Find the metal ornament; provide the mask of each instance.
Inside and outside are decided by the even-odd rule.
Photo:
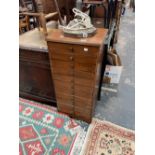
[[[91,24],[91,20],[89,16],[81,11],[75,8],[73,8],[73,11],[75,15],[74,14],[74,19],[72,21],[71,20],[67,26],[62,26],[62,28],[65,36],[66,35],[77,37],[81,37],[84,38],[94,35],[96,32],[96,28]]]

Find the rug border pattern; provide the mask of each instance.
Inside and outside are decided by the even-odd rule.
[[[87,155],[85,154],[92,155],[87,151],[92,152],[90,151],[95,152],[93,151],[94,149],[92,148],[97,148],[93,145],[97,144],[95,142],[88,138],[92,137],[93,133],[93,132],[97,126],[98,130],[102,129],[101,130],[105,129],[109,131],[110,132],[115,132],[114,134],[118,135],[116,136],[122,136],[120,137],[125,138],[131,141],[135,141],[135,136],[134,131],[123,127],[110,122],[105,120],[104,121],[102,120],[96,119],[98,118],[94,118],[93,117],[92,122],[89,127],[87,133],[84,143],[82,150],[80,155]],[[98,133],[96,137],[95,136],[94,140],[97,140],[99,135],[99,132],[96,133]],[[110,131],[107,129],[111,128],[113,129]],[[126,130],[124,133],[123,130]],[[89,147],[89,151],[88,149]],[[109,128],[108,127],[109,125]]]

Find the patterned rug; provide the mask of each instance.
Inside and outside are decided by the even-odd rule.
[[[58,113],[56,109],[52,107],[44,105],[31,101],[20,98],[19,101],[19,154],[22,155],[79,155],[83,144],[86,133],[80,125],[75,121],[70,118],[66,115]]]
[[[135,150],[134,143],[135,135],[133,131],[126,129],[111,123],[106,121],[102,121],[94,118],[90,126],[89,127],[85,142],[84,147],[81,153],[83,155],[133,155],[135,154]]]

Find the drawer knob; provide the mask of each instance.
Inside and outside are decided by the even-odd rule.
[[[88,52],[88,48],[84,48],[84,52]]]
[[[73,60],[73,58],[74,57],[70,56],[70,60]]]
[[[69,47],[69,50],[73,51],[73,47]]]

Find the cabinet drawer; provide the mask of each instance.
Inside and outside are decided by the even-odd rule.
[[[88,113],[84,111],[85,112],[80,112],[75,110],[74,113],[75,118],[78,119],[85,121],[89,123],[91,122],[92,114],[91,115],[89,111]]]
[[[96,65],[97,58],[86,56],[71,54],[58,53],[54,54],[56,53],[52,53],[50,54],[50,58],[52,61],[55,60],[63,61],[72,62],[78,63],[91,64]]]
[[[93,91],[94,91],[93,87],[89,87],[80,85],[74,85],[74,95],[80,97],[89,99],[93,97]]]
[[[91,83],[92,80],[94,83],[95,78],[95,74],[90,72],[76,71],[78,70],[68,69],[62,69],[52,68],[52,71],[53,79],[55,79],[54,75],[57,75],[57,79],[59,75],[59,79],[61,79],[61,77],[67,77],[65,78],[69,77],[73,77],[77,79],[77,80],[76,80],[78,84],[81,80],[79,81],[78,79],[82,79],[82,81],[85,80],[83,81],[87,81],[87,83]]]
[[[82,63],[77,63],[76,61],[75,66],[75,71],[79,71],[88,72],[95,73],[96,71],[96,65],[92,64]]]
[[[85,79],[94,80],[95,79],[95,75],[92,73],[79,71],[75,71],[74,73],[74,77],[79,78]]]
[[[70,82],[68,83],[73,82],[74,82],[74,77],[72,76],[60,74],[53,74],[53,78],[54,80],[58,80],[66,82]]]
[[[88,99],[84,98],[76,97],[74,99],[74,106],[77,107],[83,107],[84,109],[88,109],[86,108],[91,109],[92,107],[93,99],[92,98]]]
[[[75,77],[74,79],[74,83],[78,85],[80,85],[92,87],[95,85],[94,80],[87,78],[79,77]]]
[[[73,69],[74,67],[74,63],[72,62],[68,62],[56,60],[52,60],[51,62],[52,64],[52,68],[65,69],[69,69],[67,68]]]
[[[86,108],[82,107],[74,106],[74,109],[75,113],[80,113],[87,116],[87,115],[90,116],[92,112],[92,109],[90,108]]]
[[[78,55],[74,55],[74,58],[73,59],[75,63],[79,63],[91,65],[96,65],[97,58],[91,57],[84,55],[86,56]]]
[[[76,71],[80,71],[85,72],[95,73],[96,71],[96,65],[92,64],[83,63],[71,62],[56,60],[51,60],[52,68],[54,72],[58,72],[63,71],[63,72],[68,71],[74,71],[72,70]]]
[[[69,54],[74,53],[75,55],[88,56],[93,57],[97,57],[97,56],[99,49],[98,47],[89,46],[77,45],[68,44],[62,43],[49,43],[49,46],[48,46],[51,53],[54,54],[60,54],[58,53],[65,54]]]
[[[58,68],[60,69],[54,68],[52,66],[52,73],[53,75],[57,74],[58,75],[59,73],[60,76],[63,75],[73,76],[74,74],[74,70],[70,68],[63,69],[65,68]]]
[[[74,74],[74,68],[70,65],[72,64],[66,63],[65,62],[63,67],[63,63],[61,63],[55,62],[57,63],[53,62],[52,63],[52,73],[54,78],[54,75],[61,75],[59,76],[64,75],[73,76]]]
[[[50,55],[50,59],[53,60],[59,60],[63,61],[72,62],[74,61],[74,57],[73,54],[69,54],[59,53],[54,54],[56,53],[51,53]]]
[[[49,43],[49,46],[48,46],[51,53],[52,54],[69,54],[73,53],[73,45],[66,44],[60,43]]]
[[[68,105],[57,102],[58,111],[64,113],[73,115],[74,113],[74,109],[72,105]]]
[[[62,93],[58,92],[56,95],[56,98],[58,102],[58,103],[62,104],[60,103],[65,104],[74,105],[74,96],[73,96],[66,94],[66,95]]]
[[[56,60],[52,60],[51,62],[52,66],[52,73],[55,74],[60,74],[64,75],[62,74],[69,75],[67,74],[72,75],[73,75],[74,69],[74,64],[69,62],[60,61]]]
[[[54,80],[54,85],[56,92],[60,92],[61,93],[74,95],[74,83],[69,83],[57,80]]]
[[[97,47],[93,47],[92,45],[92,47],[88,46],[83,46],[77,45],[79,46],[75,45],[73,47],[73,51],[75,55],[79,55],[83,57],[97,57],[97,56],[99,49]]]

